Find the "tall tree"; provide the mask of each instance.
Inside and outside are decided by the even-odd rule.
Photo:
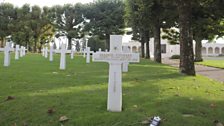
[[[86,24],[85,30],[89,31],[92,35],[98,35],[100,39],[106,39],[106,49],[109,49],[109,39],[111,34],[123,34],[124,32],[123,27],[124,29],[124,17],[123,19],[124,11],[124,3],[121,1],[123,0],[99,0],[92,3],[88,4],[84,11],[84,15],[87,20],[89,20],[89,23]]]
[[[15,17],[15,9],[13,5],[9,3],[1,3],[0,6],[0,41],[1,39],[0,47],[3,47],[4,45],[6,35],[7,36],[11,35],[13,30],[13,21]]]
[[[149,9],[147,4],[146,3],[145,5],[143,0],[127,0],[125,1],[126,7],[126,20],[127,26],[131,26],[133,31],[133,39],[138,40],[141,42],[141,54],[142,58],[145,58],[150,59],[149,39],[151,37],[149,36],[151,31],[150,25],[149,21],[150,23]],[[146,46],[146,56],[145,53],[145,44]]]
[[[177,0],[178,6],[179,20],[180,38],[180,72],[187,75],[195,75],[194,57],[193,50],[193,41],[192,24],[192,19],[191,21],[192,15],[192,1],[184,0]]]
[[[72,45],[72,39],[75,38],[79,38],[83,37],[81,31],[82,25],[84,21],[83,14],[81,13],[82,8],[82,4],[78,3],[74,5],[70,4],[67,4],[63,6],[56,6],[52,7],[53,18],[53,22],[56,28],[56,30],[60,37],[61,36],[67,36],[68,40],[68,49],[71,49]]]

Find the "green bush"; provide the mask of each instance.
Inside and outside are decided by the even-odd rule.
[[[180,59],[180,55],[173,55],[169,58],[172,59]]]

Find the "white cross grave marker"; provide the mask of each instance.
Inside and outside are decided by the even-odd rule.
[[[86,49],[84,49],[83,52],[83,56],[85,59],[86,55]]]
[[[54,49],[53,45],[54,44],[50,45],[50,50],[49,51],[50,55],[49,53],[50,57],[49,55],[49,61],[52,62],[53,61],[53,57]]]
[[[43,47],[42,51],[42,55],[44,58],[45,54],[45,47]]]
[[[67,45],[63,44],[61,46],[61,51],[60,64],[60,70],[65,70],[66,68],[66,46]]]
[[[19,52],[20,50],[19,45],[16,45],[15,54],[15,60],[18,60],[19,58]]]
[[[122,53],[122,36],[120,35],[111,35],[110,38],[110,52],[97,52],[93,54],[93,61],[100,62],[109,62],[109,77],[108,90],[107,109],[108,111],[117,112],[121,112],[122,110],[122,79],[121,64],[124,62],[139,62],[139,54],[137,53]]]
[[[95,52],[91,51],[90,52],[90,47],[87,47],[86,50],[85,54],[86,53],[87,54],[86,59],[86,63],[90,63],[90,54],[92,53],[93,54]]]
[[[72,60],[73,58],[74,60],[74,55],[75,51],[72,47],[71,52],[71,56],[70,54]]]
[[[48,47],[45,47],[44,53],[44,57],[47,58],[48,58]]]
[[[23,56],[27,55],[26,54],[26,49],[23,45]]]
[[[5,48],[0,48],[0,51],[4,51],[4,66],[7,67],[10,65],[10,51],[14,51],[14,49],[10,47],[10,42],[6,42]]]
[[[20,57],[23,57],[23,46],[21,46],[20,49]]]
[[[122,65],[122,71],[124,72],[128,72],[128,68],[129,62],[124,62]],[[123,46],[123,52],[126,53],[130,53],[131,52],[129,48],[127,47],[129,46]]]

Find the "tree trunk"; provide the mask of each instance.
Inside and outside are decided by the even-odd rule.
[[[6,38],[4,37],[2,37],[2,47],[5,47],[6,43]]]
[[[146,57],[144,58],[149,59],[150,59],[150,52],[149,39],[149,30],[145,30],[147,31],[144,31],[144,43],[146,43]]]
[[[159,21],[157,18],[157,20],[154,24],[154,29],[153,27],[154,32],[153,30],[154,38],[154,61],[160,63],[161,63],[161,47],[160,32],[161,34]]]
[[[200,38],[196,38],[195,41],[196,41],[195,52],[195,62],[202,62],[203,61],[202,54],[202,39]]]
[[[145,58],[145,48],[144,37],[141,37],[141,57],[144,58]]]
[[[180,37],[180,72],[187,75],[195,75],[194,57],[193,50],[193,41],[191,25],[191,10],[192,12],[191,5],[191,1],[185,0],[179,0],[178,6],[179,18]]]
[[[67,37],[68,39],[68,50],[71,50],[72,48],[72,38],[71,37]]]
[[[35,54],[37,50],[37,39],[36,37],[34,44],[34,50],[33,50]]]
[[[2,49],[4,46],[4,37],[1,37],[1,41],[0,46]]]
[[[109,49],[107,50],[110,51],[110,34],[106,34],[106,40],[105,49]]]

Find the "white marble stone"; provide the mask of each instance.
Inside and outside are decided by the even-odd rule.
[[[103,49],[99,48],[98,52],[101,52],[102,50]]]
[[[16,45],[15,54],[15,60],[19,60],[19,56],[20,46],[18,45]]]
[[[87,54],[86,58],[86,62],[87,64],[90,63],[90,55],[94,53],[93,51],[90,51],[90,47],[87,47],[86,50],[86,56]]]
[[[42,55],[44,58],[45,54],[45,47],[43,47],[42,50]]]
[[[140,58],[138,53],[123,53],[122,50],[122,36],[120,35],[111,35],[110,38],[110,52],[97,52],[93,54],[93,61],[98,62],[109,62],[109,77],[108,90],[107,109],[108,111],[117,112],[121,112],[122,110],[122,79],[121,64],[124,62],[139,62]]]
[[[0,49],[0,51],[4,51],[4,66],[7,67],[10,65],[10,51],[14,51],[14,49],[9,46],[11,45],[10,42],[6,42],[6,43],[5,47]]]
[[[20,57],[23,57],[23,46],[21,46],[20,49]]]
[[[74,55],[75,51],[74,49],[71,49],[71,54],[70,55],[71,59],[74,59]]]
[[[54,49],[53,45],[50,45],[49,56],[49,61],[52,62],[53,61],[53,57]]]
[[[123,62],[122,65],[122,72],[128,72],[128,68],[129,62]],[[128,46],[123,46],[123,53],[131,53],[131,52]]]
[[[61,49],[60,63],[60,70],[65,70],[66,68],[66,45],[64,44],[62,44]]]
[[[45,47],[44,53],[44,57],[47,58],[48,58],[48,47]]]
[[[26,54],[26,49],[23,45],[23,56],[27,55]]]
[[[86,55],[86,49],[84,49],[83,52],[83,56],[85,59]]]

